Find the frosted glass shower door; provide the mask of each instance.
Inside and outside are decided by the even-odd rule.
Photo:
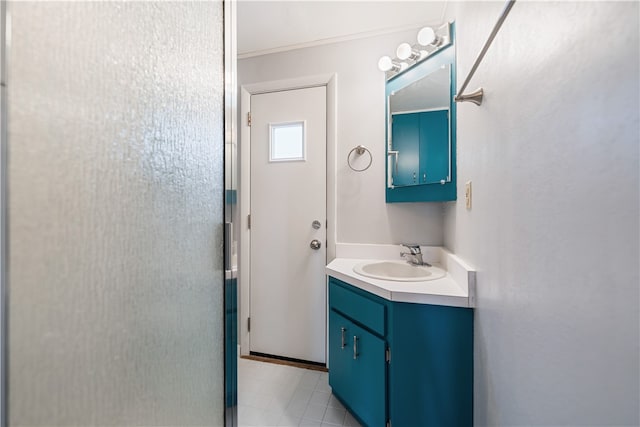
[[[223,129],[223,3],[216,2],[8,2],[12,23],[11,45],[8,51],[8,197],[9,381],[9,425],[216,426],[224,424],[223,257]]]

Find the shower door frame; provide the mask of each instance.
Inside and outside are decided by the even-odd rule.
[[[237,267],[234,263],[233,247],[237,247],[234,229],[235,225],[233,219],[236,214],[237,207],[235,195],[237,191],[237,43],[237,2],[233,0],[223,0],[224,52],[224,175],[224,250],[224,310],[224,381],[225,385],[224,402],[224,419],[226,427],[238,427],[237,387],[237,340],[232,340],[237,334],[238,293],[237,288]]]

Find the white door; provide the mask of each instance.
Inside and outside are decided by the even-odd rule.
[[[251,95],[251,157],[250,296],[250,352],[320,363],[325,363],[326,304],[325,289],[326,237],[326,86]]]

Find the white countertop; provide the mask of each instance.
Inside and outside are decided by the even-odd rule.
[[[463,307],[473,307],[475,303],[475,272],[461,260],[442,248],[425,248],[424,253],[435,254],[436,258],[426,259],[436,266],[447,270],[447,275],[443,278],[427,281],[405,282],[375,279],[363,276],[354,272],[353,267],[357,264],[368,261],[380,261],[380,257],[364,258],[336,258],[325,267],[328,275],[361,289],[391,301]],[[344,255],[353,255],[353,250],[344,250]],[[362,251],[370,256],[372,251]],[[341,255],[339,250],[336,255]]]

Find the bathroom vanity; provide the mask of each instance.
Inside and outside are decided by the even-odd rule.
[[[337,258],[327,266],[329,326],[328,333],[329,381],[332,391],[364,426],[467,426],[473,424],[473,311],[475,273],[453,255],[440,248],[426,248],[430,253],[429,259],[447,271],[446,276],[428,281],[399,281],[370,278],[354,272],[360,264],[376,261],[353,258]]]

